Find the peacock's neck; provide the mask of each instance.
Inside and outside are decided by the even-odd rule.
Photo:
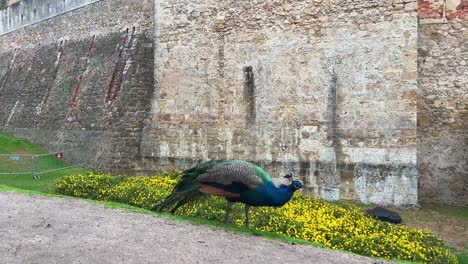
[[[288,186],[276,187],[271,181],[255,189],[244,192],[240,194],[240,197],[234,200],[237,201],[254,206],[282,206],[291,199],[293,192]]]
[[[280,187],[276,187],[274,184],[271,188],[272,188],[272,194],[273,206],[281,206],[288,202],[291,198],[295,190],[294,189],[291,185],[284,186]]]

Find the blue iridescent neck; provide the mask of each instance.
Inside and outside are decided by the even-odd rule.
[[[254,206],[281,206],[288,202],[291,198],[293,194],[296,189],[290,185],[285,185],[278,187],[275,186],[273,182],[269,181],[269,182],[255,189],[251,190],[241,193],[239,198],[234,200]]]
[[[295,189],[292,185],[283,185],[278,188],[273,184],[269,187],[273,189],[272,192],[274,193],[273,198],[273,206],[281,206],[288,202],[291,198],[294,193]]]

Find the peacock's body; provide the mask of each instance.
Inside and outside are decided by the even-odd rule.
[[[181,206],[202,194],[207,194],[225,197],[228,201],[225,221],[227,222],[230,209],[233,202],[240,202],[245,204],[246,224],[248,228],[249,214],[250,206],[281,206],[290,200],[294,192],[302,187],[301,182],[295,180],[289,185],[284,184],[276,186],[269,175],[261,168],[245,161],[237,160],[213,160],[204,162],[193,168],[186,170],[178,183],[177,183],[172,192],[163,202],[154,208],[157,211],[162,211],[168,208],[173,213]],[[288,175],[284,177],[292,177]]]

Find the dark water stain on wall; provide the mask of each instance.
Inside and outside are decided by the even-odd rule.
[[[338,106],[339,98],[344,96],[342,89],[338,89],[339,85],[338,77],[335,71],[333,69],[330,79],[330,88],[328,98],[328,106],[327,108],[329,115],[327,139],[331,141],[335,154],[335,163],[330,165],[334,167],[324,171],[326,173],[319,173],[323,176],[328,175],[335,178],[334,180],[327,180],[322,177],[321,181],[325,181],[334,186],[329,187],[335,187],[339,186],[339,199],[352,200],[356,199],[354,189],[355,169],[353,164],[349,164],[345,161],[348,157],[343,150],[343,145],[341,141],[341,137],[339,127],[340,122],[338,112]]]
[[[256,119],[256,96],[254,76],[253,67],[251,66],[247,66],[243,68],[244,78],[244,101],[246,102],[246,106],[248,115],[247,119],[248,123],[252,124],[255,123]]]
[[[331,74],[330,84],[329,88],[328,101],[327,110],[329,117],[327,139],[332,141],[332,146],[336,149],[337,144],[339,144],[338,136],[337,131],[337,96],[338,78],[334,70]]]

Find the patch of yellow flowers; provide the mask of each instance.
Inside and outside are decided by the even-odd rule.
[[[458,263],[457,259],[446,247],[441,240],[429,231],[412,228],[402,225],[394,225],[374,219],[364,214],[360,208],[349,203],[344,203],[340,205],[330,203],[320,199],[314,199],[298,193],[287,204],[280,208],[266,207],[256,207],[251,210],[250,226],[255,229],[282,234],[292,237],[320,243],[330,248],[348,251],[363,255],[392,259],[416,261],[426,263]],[[124,203],[144,208],[151,209],[169,194],[181,175],[180,170],[153,177],[117,177],[105,174],[72,175],[64,177],[56,183],[56,191],[61,194]],[[224,199],[207,195],[194,203],[183,205],[176,213],[183,215],[196,216],[218,221],[223,221],[226,203]],[[236,226],[243,226],[244,221],[243,208],[240,204],[235,204],[230,216]]]

